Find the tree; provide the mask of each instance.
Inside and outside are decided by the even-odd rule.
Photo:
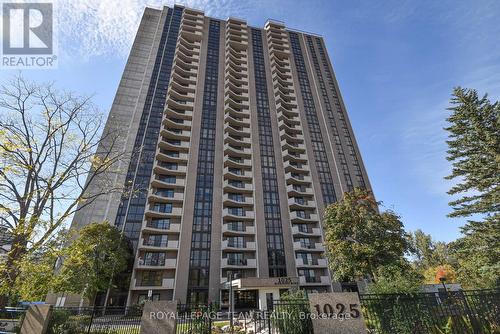
[[[426,234],[421,230],[419,229],[412,234],[411,239],[413,254],[415,258],[413,262],[416,268],[422,272],[428,269],[428,268],[451,263],[452,261],[449,252],[448,245],[444,242],[434,241],[430,235]]]
[[[80,294],[92,300],[98,292],[106,291],[110,287],[114,274],[124,271],[127,267],[128,260],[131,258],[131,246],[127,240],[123,238],[119,230],[105,222],[90,224],[82,228],[79,232],[79,236],[73,241],[65,252],[62,261],[62,265],[58,268],[55,281],[52,287],[54,292],[67,292]]]
[[[422,274],[414,268],[407,262],[403,260],[403,262],[381,267],[377,271],[377,281],[368,285],[367,290],[368,293],[380,294],[399,293],[415,293],[420,291],[423,280]]]
[[[99,113],[88,97],[81,97],[74,94],[56,90],[52,84],[38,84],[26,81],[20,76],[7,82],[0,87],[0,228],[5,228],[12,237],[12,248],[6,253],[6,261],[0,269],[0,294],[8,293],[15,283],[20,272],[20,265],[24,258],[44,247],[68,221],[75,212],[91,204],[102,196],[124,190],[115,185],[114,179],[120,171],[118,166],[125,153],[120,149],[119,132],[106,127],[100,137],[103,127],[103,115]]]
[[[448,264],[444,264],[446,265],[441,265],[430,267],[425,271],[424,275],[425,279],[425,283],[430,284],[437,284],[441,283],[441,279],[444,278],[446,283],[452,283],[456,282],[456,273],[453,267]]]
[[[458,87],[454,90],[450,108],[451,114],[448,118],[449,126],[445,129],[449,134],[447,159],[452,162],[452,173],[446,179],[457,179],[457,184],[452,187],[448,193],[452,195],[462,194],[463,196],[449,203],[454,211],[448,215],[454,217],[467,217],[472,216],[481,217],[480,221],[470,221],[461,229],[464,236],[452,244],[453,256],[457,258],[457,272],[458,280],[466,286],[473,288],[482,287],[491,287],[497,285],[500,275],[500,141],[500,102],[491,103],[486,95],[479,99],[477,91]]]
[[[14,284],[11,288],[11,294],[13,298],[18,298],[23,301],[43,301],[54,284],[55,278],[55,267],[58,260],[65,251],[65,245],[68,240],[68,235],[67,231],[61,231],[53,240],[43,245],[43,247],[33,252],[26,254],[18,263],[19,273]]]
[[[325,244],[331,269],[335,279],[343,281],[360,279],[369,276],[376,278],[377,270],[381,267],[405,262],[404,256],[410,249],[409,235],[405,231],[398,215],[391,211],[378,212],[378,204],[370,192],[362,189],[356,189],[352,192],[345,194],[342,200],[327,207],[323,223],[325,227]]]
[[[451,114],[447,119],[449,126],[444,129],[449,132],[447,159],[452,162],[452,173],[445,178],[458,181],[448,192],[451,195],[463,194],[462,197],[450,202],[453,212],[448,215],[454,217],[466,217],[476,214],[499,217],[500,207],[500,122],[499,117],[500,105],[498,101],[492,104],[485,95],[480,99],[476,90],[458,87],[454,89],[450,108]]]
[[[499,222],[490,219],[483,222],[471,222],[461,229],[464,236],[451,243],[450,247],[452,255],[456,260],[455,269],[457,273],[457,281],[467,288],[475,289],[482,288],[495,288],[500,286],[500,233]]]

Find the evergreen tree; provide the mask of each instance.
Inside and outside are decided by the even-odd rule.
[[[457,87],[454,91],[450,108],[451,114],[447,119],[450,125],[444,129],[449,132],[447,159],[452,162],[452,172],[446,179],[452,179],[458,182],[447,192],[451,195],[462,195],[461,197],[449,203],[453,210],[448,216],[455,217],[466,217],[476,214],[491,216],[499,218],[500,204],[500,126],[499,119],[500,105],[498,101],[492,104],[488,99],[486,95],[480,99],[476,90]]]

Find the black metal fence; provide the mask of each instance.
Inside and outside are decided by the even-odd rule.
[[[500,333],[500,290],[480,290],[438,293],[396,294],[370,294],[360,295],[362,311],[369,332],[379,334],[495,334]],[[109,308],[55,308],[49,323],[48,334],[139,334],[142,311],[141,307],[121,308]],[[233,324],[234,333],[298,334],[313,334],[308,300],[297,300],[295,301],[274,301],[272,311],[253,311],[235,314]],[[178,305],[177,314],[177,334],[207,334],[227,332],[230,322],[228,313],[220,311],[216,304],[198,306]],[[9,310],[0,310],[0,319],[22,319],[23,310]]]
[[[362,310],[368,329],[373,333],[410,333],[415,334],[432,333],[461,334],[465,333],[482,334],[489,334],[500,333],[500,290],[481,290],[479,291],[465,291],[434,293],[420,293],[408,295],[401,294],[367,295],[360,295]]]
[[[69,333],[74,334],[139,334],[140,328],[140,322],[142,314],[142,309],[137,307],[126,308],[122,307],[121,308],[111,307],[103,308],[98,307],[94,308],[54,308],[49,324],[47,334],[65,334]]]
[[[179,304],[177,308],[177,321],[176,334],[211,334],[213,325],[218,316],[217,312],[219,308],[212,304],[206,305],[191,305]]]
[[[27,308],[5,307],[7,308],[0,308],[0,333],[5,332],[9,332],[18,331],[21,325],[24,316]]]
[[[273,301],[273,311],[266,311],[252,312],[252,316],[250,318],[250,328],[254,330],[254,333],[279,334],[283,333],[292,334],[313,334],[312,323],[309,314],[309,304],[306,300],[302,301]]]

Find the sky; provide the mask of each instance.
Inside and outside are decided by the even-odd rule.
[[[446,110],[453,87],[460,86],[478,89],[480,94],[488,93],[492,100],[498,100],[500,95],[500,23],[500,1],[492,0],[459,1],[455,0],[394,0],[376,1],[344,0],[277,1],[196,0],[176,3],[204,10],[206,15],[225,19],[229,16],[245,18],[249,25],[262,27],[268,18],[284,21],[287,27],[321,34],[325,39],[347,109],[375,195],[384,205],[400,214],[406,228],[411,231],[421,229],[438,240],[449,241],[456,239],[464,219],[448,218],[450,196],[445,193],[452,184],[442,178],[450,173],[450,164],[446,159]],[[56,86],[83,95],[93,95],[94,102],[104,112],[109,112],[144,6],[159,8],[163,5],[172,5],[173,1],[105,0],[55,0],[57,10],[58,68],[49,70],[23,70],[23,75],[29,79],[55,82]],[[19,72],[0,70],[0,81]]]

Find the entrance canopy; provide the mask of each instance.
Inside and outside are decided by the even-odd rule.
[[[279,289],[298,288],[299,284],[299,277],[283,277],[263,278],[253,277],[251,278],[246,278],[234,279],[232,282],[232,287],[238,290],[251,289]],[[228,289],[230,282],[226,282],[222,284],[222,288]]]

